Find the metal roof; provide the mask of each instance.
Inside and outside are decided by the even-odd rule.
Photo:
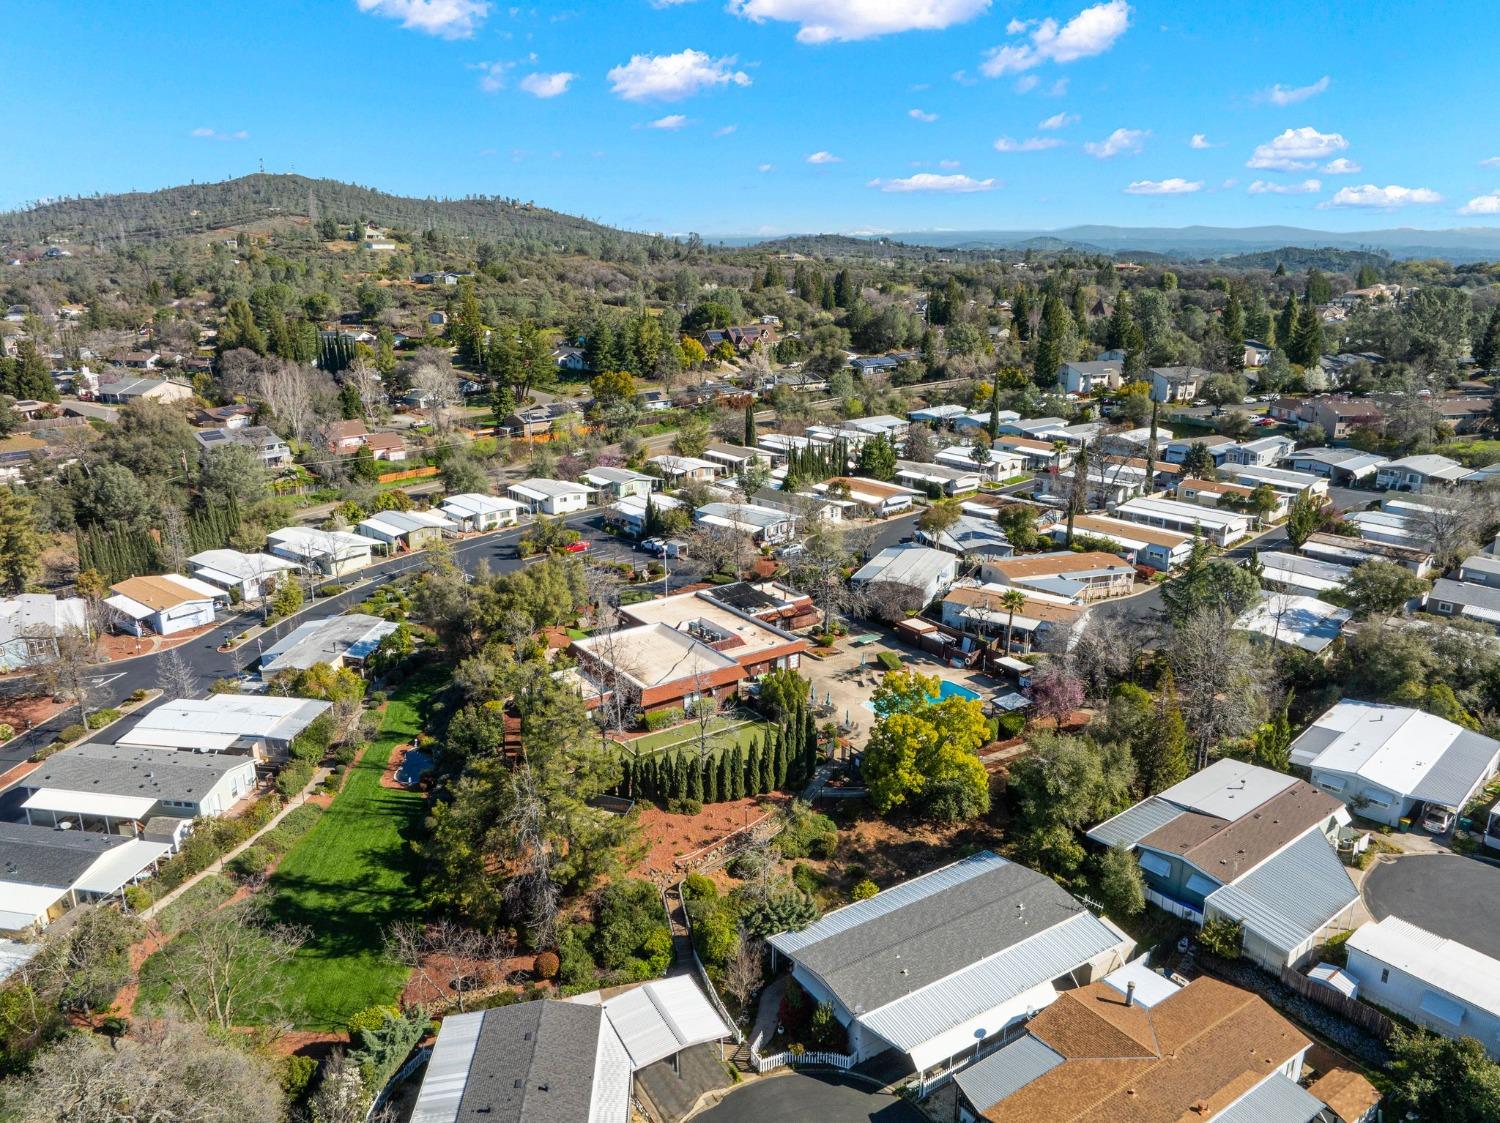
[[[385,636],[395,631],[399,624],[368,614],[353,613],[311,621],[299,626],[263,653],[260,666],[262,676],[289,669],[303,669],[343,657],[360,658],[372,651]]]
[[[1462,808],[1472,794],[1495,770],[1500,743],[1475,732],[1463,729],[1439,757],[1411,793],[1414,798],[1456,809]]]
[[[910,585],[925,590],[932,582],[950,579],[956,571],[956,558],[949,553],[920,546],[892,546],[882,550],[853,575],[851,580],[857,583],[887,581]]]
[[[1227,916],[1243,922],[1247,930],[1286,953],[1295,950],[1359,898],[1359,894],[1321,830],[1311,829],[1302,837],[1234,883],[1215,890],[1206,899],[1206,905]]]
[[[1310,1123],[1319,1118],[1326,1107],[1321,1101],[1277,1071],[1230,1106],[1213,1117],[1214,1123]]]
[[[1155,795],[1103,822],[1086,832],[1087,838],[1106,846],[1120,846],[1133,847],[1143,838],[1174,820],[1184,813],[1182,809]]]
[[[1258,808],[1296,783],[1296,778],[1239,760],[1224,758],[1158,794],[1158,798],[1199,813],[1233,821]]]
[[[274,697],[265,695],[218,695],[205,699],[176,699],[163,703],[145,714],[118,739],[120,744],[223,750],[246,738],[288,743],[331,707],[331,703],[311,699]]]
[[[970,1103],[981,1113],[1032,1082],[1063,1062],[1063,1057],[1036,1038],[1027,1033],[954,1076],[955,1081]]]
[[[1378,963],[1391,966],[1419,981],[1476,1008],[1500,1016],[1500,962],[1472,948],[1428,931],[1395,916],[1389,916],[1376,923],[1366,923],[1351,936],[1347,946],[1353,955],[1348,970],[1366,984],[1360,957],[1365,955]]]
[[[684,974],[650,982],[611,998],[603,1003],[606,1016],[619,1035],[634,1067],[638,1069],[675,1054],[685,1048],[731,1036],[733,1032],[723,1021],[691,975]]]

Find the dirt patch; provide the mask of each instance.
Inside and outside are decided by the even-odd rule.
[[[280,1056],[301,1055],[309,1056],[321,1061],[333,1052],[335,1048],[346,1046],[351,1042],[348,1033],[308,1031],[288,1031],[269,1044],[268,1048]]]
[[[850,820],[838,815],[835,807],[832,816],[839,829],[838,847],[832,859],[808,863],[826,874],[848,876],[849,867],[856,867],[860,877],[869,878],[883,888],[949,863],[958,855],[977,849],[998,847],[1002,840],[1001,832],[983,823],[945,826],[869,817]]]
[[[216,629],[223,621],[218,621],[198,628],[164,637],[151,634],[138,637],[127,634],[106,634],[99,639],[97,649],[101,661],[111,662],[164,651],[187,644]]]
[[[12,726],[17,735],[23,734],[32,728],[48,721],[64,708],[65,703],[56,703],[45,693],[22,697],[8,697],[0,700],[0,724]]]
[[[648,840],[648,850],[631,871],[633,876],[645,877],[658,882],[674,881],[684,872],[675,865],[675,859],[710,847],[759,819],[771,810],[785,806],[792,797],[778,793],[769,795],[707,805],[698,815],[672,814],[654,805],[644,804],[640,813],[638,837]]]
[[[454,1002],[455,994],[452,983],[455,978],[466,976],[471,978],[488,976],[495,981],[489,986],[473,988],[468,1002],[478,993],[491,994],[508,989],[519,992],[522,984],[516,980],[529,981],[535,958],[533,953],[507,958],[497,971],[492,963],[465,960],[450,956],[431,956],[424,960],[421,967],[412,973],[402,993],[400,1003],[405,1009],[421,1003],[444,1009]]]

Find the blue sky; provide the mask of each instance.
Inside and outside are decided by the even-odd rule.
[[[1133,0],[591,0],[513,8],[496,0],[253,0],[216,4],[156,0],[141,6],[65,0],[14,8],[0,42],[0,69],[11,97],[0,130],[0,206],[60,195],[150,188],[269,170],[333,177],[410,195],[508,195],[634,229],[716,234],[1056,227],[1082,223],[1240,226],[1281,223],[1335,230],[1500,224],[1500,138],[1488,108],[1500,103],[1500,72],[1493,55],[1500,19],[1492,0],[1451,0],[1426,10],[1382,0],[1355,6],[1260,0],[1248,5]]]

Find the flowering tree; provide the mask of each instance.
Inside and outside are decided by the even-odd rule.
[[[1060,723],[1083,703],[1085,694],[1083,682],[1059,666],[1048,666],[1039,671],[1032,679],[1032,715],[1037,718],[1051,718]]]

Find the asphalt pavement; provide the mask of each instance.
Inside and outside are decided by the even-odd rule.
[[[816,1120],[820,1123],[924,1123],[926,1116],[916,1107],[895,1096],[873,1092],[857,1081],[843,1076],[806,1072],[792,1072],[758,1080],[729,1092],[719,1104],[698,1117],[705,1123],[778,1123],[795,1120]]]
[[[1364,878],[1362,891],[1367,907],[1378,920],[1393,915],[1427,930],[1470,947],[1492,957],[1500,958],[1500,869],[1483,861],[1453,854],[1414,854],[1378,863]]]

